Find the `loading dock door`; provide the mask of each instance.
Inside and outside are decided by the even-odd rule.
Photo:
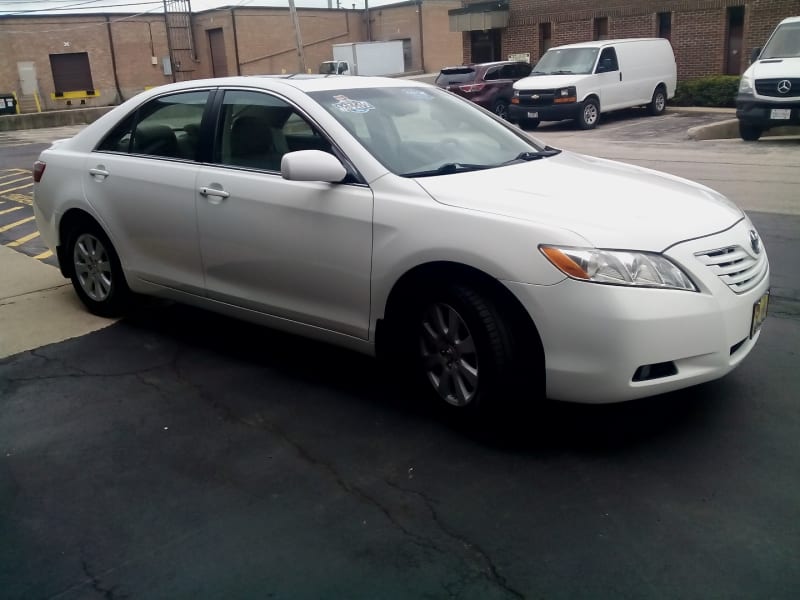
[[[94,89],[87,52],[80,53],[50,54],[50,60],[56,96],[61,95],[65,92],[76,91],[85,91],[94,94]]]

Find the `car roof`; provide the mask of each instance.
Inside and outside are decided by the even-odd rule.
[[[499,66],[513,64],[530,64],[523,61],[490,61],[492,62],[477,63],[473,63],[443,67],[441,68],[440,72],[450,71],[451,70],[466,69],[487,68],[495,66]]]
[[[621,39],[597,40],[564,45],[551,47],[550,50],[570,48],[599,48],[611,45],[617,45],[623,43],[650,41],[657,41],[666,40],[666,38],[625,38]]]
[[[169,90],[178,90],[196,88],[219,87],[253,87],[268,90],[278,90],[290,87],[306,93],[310,92],[330,90],[384,87],[419,87],[430,88],[429,84],[417,82],[413,80],[383,77],[377,77],[333,75],[297,74],[288,74],[284,75],[270,75],[236,76],[193,80],[163,85],[151,90],[161,92]]]

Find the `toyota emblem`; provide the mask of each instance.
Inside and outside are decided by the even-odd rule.
[[[761,250],[760,244],[760,240],[757,233],[753,230],[750,230],[749,234],[750,238],[750,243],[753,250],[755,254],[759,254]]]
[[[792,87],[791,81],[785,79],[778,82],[777,86],[777,90],[780,94],[784,94],[784,95],[789,93]]]

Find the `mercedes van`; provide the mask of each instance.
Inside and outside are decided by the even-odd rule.
[[[777,26],[764,47],[753,51],[753,62],[741,77],[736,104],[741,138],[746,141],[757,141],[766,130],[774,127],[790,125],[800,125],[800,16],[786,18]]]
[[[520,80],[513,85],[514,91],[508,113],[509,120],[517,123],[524,129],[534,129],[542,121],[573,119],[581,129],[592,129],[598,124],[601,113],[638,106],[647,106],[650,114],[659,115],[665,110],[667,100],[675,95],[677,73],[674,55],[669,41],[662,38],[637,38],[633,39],[603,40],[553,47],[542,56],[529,77]]]

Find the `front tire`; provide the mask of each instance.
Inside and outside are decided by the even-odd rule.
[[[98,316],[109,317],[119,316],[129,305],[132,295],[124,276],[118,256],[108,237],[96,223],[86,219],[74,226],[67,238],[67,256],[70,261],[70,277],[74,288],[78,296],[90,312]]]
[[[514,395],[517,374],[512,329],[490,296],[470,286],[458,284],[435,287],[425,298],[415,302],[408,313],[404,330],[406,352],[410,353],[412,367],[419,383],[445,410],[462,415],[470,415],[495,409]]]
[[[529,119],[520,119],[519,124],[520,128],[527,131],[536,129],[540,125],[540,120],[536,119]]]
[[[742,140],[747,141],[758,141],[763,133],[762,129],[752,124],[744,123],[740,121],[739,126],[740,136]]]
[[[600,117],[600,109],[599,102],[594,98],[589,98],[584,101],[583,106],[577,120],[579,128],[585,130],[592,129],[596,127]]]

